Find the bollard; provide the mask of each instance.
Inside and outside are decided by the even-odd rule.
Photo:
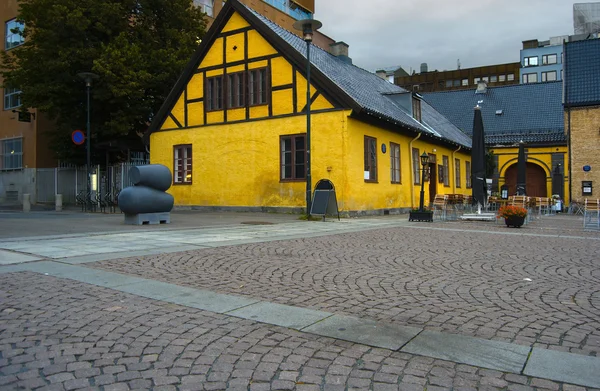
[[[55,197],[55,209],[57,212],[61,212],[62,210],[62,201],[63,199],[62,194],[56,194]]]
[[[30,194],[23,194],[23,212],[27,213],[30,212],[31,207],[30,198]]]

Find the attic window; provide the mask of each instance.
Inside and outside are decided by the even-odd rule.
[[[412,100],[412,104],[413,118],[420,122],[421,122],[421,100],[413,96]]]
[[[498,116],[503,115],[503,110],[499,109],[501,110],[496,110],[495,114]]]

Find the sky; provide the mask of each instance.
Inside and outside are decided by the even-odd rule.
[[[457,61],[465,68],[514,62],[519,62],[522,41],[532,39],[547,40],[552,36],[573,35],[573,1],[567,0],[344,0],[316,0],[314,18],[322,22],[321,32],[337,41],[343,41],[349,45],[349,54],[355,65],[371,71],[381,68],[400,65],[408,72],[415,70],[419,72],[421,63],[428,63],[429,70],[448,70],[457,69]]]

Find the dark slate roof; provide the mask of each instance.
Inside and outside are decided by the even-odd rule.
[[[418,122],[409,114],[384,94],[391,94],[406,93],[407,91],[383,79],[372,73],[351,64],[337,57],[318,47],[311,45],[311,64],[336,85],[340,88],[367,114],[410,129],[417,132],[423,132],[434,138],[445,139],[453,143],[470,148],[471,144],[471,138],[459,130],[449,121],[444,121],[439,117],[443,117],[432,108],[428,107],[422,110],[422,119],[425,125]],[[273,32],[284,40],[306,60],[306,43],[303,39],[288,31],[245,5],[238,3],[249,10]],[[433,129],[425,124],[436,125]]]
[[[600,39],[591,39],[566,43],[565,49],[565,61],[564,68],[566,88],[565,94],[566,106],[575,106],[600,105]]]
[[[475,89],[428,93],[423,93],[423,99],[441,113],[460,129],[469,134],[472,133],[474,107],[479,104],[482,111],[485,132],[486,144],[512,144],[522,140],[529,143],[560,144],[566,143],[566,137],[564,133],[564,110],[562,104],[562,81],[544,83],[524,84],[488,88],[486,93],[476,94]],[[503,110],[501,115],[495,114],[499,110]]]

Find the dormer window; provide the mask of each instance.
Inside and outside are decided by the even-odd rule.
[[[420,122],[421,122],[421,100],[413,94],[412,102],[412,106],[413,118]]]

